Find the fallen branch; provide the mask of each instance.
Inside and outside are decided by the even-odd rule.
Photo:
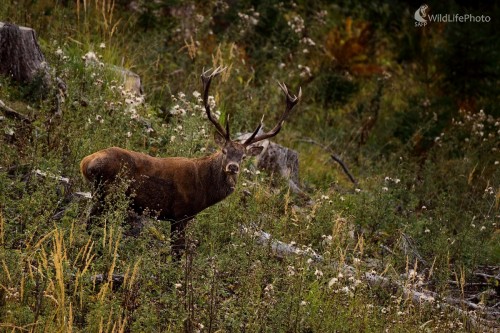
[[[274,254],[280,257],[284,257],[290,255],[299,255],[309,257],[315,261],[319,262],[323,260],[322,256],[318,254],[310,248],[300,249],[294,245],[277,240],[272,239],[271,235],[261,230],[249,229],[243,226],[242,225],[241,230],[244,233],[251,233],[256,238],[256,242],[260,245],[265,246],[269,246]]]
[[[69,178],[56,175],[53,174],[49,172],[45,172],[38,169],[37,169],[32,172],[37,176],[43,178],[48,178],[56,180],[59,182],[64,184],[65,185],[70,185],[70,181]]]
[[[4,113],[6,117],[13,119],[19,120],[27,124],[31,124],[31,120],[26,116],[16,111],[9,107],[1,100],[0,101],[0,110]]]
[[[487,274],[479,272],[474,272],[473,274],[476,276],[482,277],[487,280],[494,279],[500,282],[500,274],[495,275]]]
[[[419,291],[412,288],[405,282],[397,281],[369,272],[363,275],[364,279],[370,287],[380,287],[388,289],[392,292],[400,291],[408,299],[417,304],[427,303],[428,304],[439,304],[439,306],[466,318],[469,326],[485,332],[491,332],[496,333],[500,332],[500,326],[498,321],[500,317],[500,313],[493,308],[473,303],[465,300],[448,297],[442,297],[437,293],[426,290]],[[308,256],[318,263],[325,259],[310,248],[301,249],[294,244],[287,243],[274,239],[271,234],[265,232],[251,227],[240,227],[241,231],[254,237],[257,244],[269,247],[276,256],[283,257],[294,255]],[[357,270],[352,266],[344,264],[343,271],[353,273]],[[484,318],[478,316],[476,311],[481,313]],[[463,310],[465,309],[470,309],[473,311]]]

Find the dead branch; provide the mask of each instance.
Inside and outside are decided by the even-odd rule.
[[[451,297],[442,297],[437,293],[426,290],[419,291],[414,289],[405,281],[398,281],[369,272],[364,274],[364,278],[368,285],[372,287],[381,287],[388,290],[393,293],[399,291],[408,299],[417,304],[439,304],[439,306],[466,318],[469,326],[482,331],[496,333],[500,332],[498,320],[500,317],[500,312],[496,311],[494,307],[488,307],[464,300]],[[257,244],[270,247],[273,253],[279,257],[291,256],[296,255],[308,256],[317,262],[321,262],[325,259],[310,248],[303,250],[295,245],[287,243],[274,239],[270,234],[252,227],[240,227],[241,232],[254,236]],[[352,274],[357,270],[352,266],[344,264],[343,271]]]
[[[31,120],[26,116],[14,110],[8,106],[1,100],[0,101],[0,110],[4,113],[6,117],[13,119],[19,120],[25,123],[30,124],[31,124]]]
[[[401,235],[400,239],[401,247],[404,252],[406,256],[410,256],[412,258],[416,259],[425,265],[428,265],[427,261],[425,260],[419,252],[416,245],[415,246],[415,241],[408,235],[402,232],[401,231],[400,237]]]
[[[487,280],[494,279],[500,282],[500,274],[495,275],[487,274],[480,272],[474,272],[473,274],[476,276],[482,277]]]
[[[343,170],[352,182],[356,185],[358,185],[357,181],[354,178],[345,164],[337,155],[333,154],[331,156],[332,159],[338,163],[339,163]]]
[[[53,179],[65,185],[70,185],[70,180],[69,178],[56,175],[53,174],[49,172],[45,172],[38,169],[37,169],[33,171],[33,174],[39,177],[44,178],[48,178]]]
[[[324,150],[329,153],[332,160],[338,163],[342,168],[344,172],[348,177],[353,184],[357,185],[359,185],[358,184],[354,177],[353,177],[345,163],[341,160],[339,156],[334,153],[332,149],[328,146],[322,144],[310,138],[305,138],[307,139],[299,139],[298,141],[312,144],[316,145],[320,147]]]
[[[322,256],[318,254],[310,248],[301,249],[292,244],[289,244],[278,240],[272,239],[271,235],[261,230],[258,230],[254,228],[248,228],[241,225],[240,229],[243,233],[247,234],[251,233],[255,237],[256,241],[259,245],[265,246],[269,246],[274,254],[279,257],[283,257],[291,255],[297,255],[309,257],[317,262],[324,260]]]

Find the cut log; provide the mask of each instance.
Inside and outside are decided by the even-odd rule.
[[[37,41],[36,33],[33,29],[12,24],[0,22],[0,74],[10,77],[15,81],[21,83],[40,83],[44,91],[51,86],[51,78],[48,65]]]

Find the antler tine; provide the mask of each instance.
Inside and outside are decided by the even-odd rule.
[[[257,127],[251,135],[251,136],[244,141],[243,145],[247,146],[252,143],[253,140],[260,130],[262,128],[263,124],[264,115],[263,115],[259,124]]]
[[[279,133],[281,129],[283,122],[287,119],[291,112],[293,108],[297,105],[301,98],[302,92],[301,88],[299,88],[298,96],[291,96],[285,83],[278,82],[281,89],[284,93],[286,98],[286,106],[285,110],[277,124],[270,132],[257,136],[257,132],[259,131],[262,126],[262,120],[258,127],[252,134],[244,143],[244,145],[249,145],[256,142],[273,137]]]
[[[226,131],[227,139],[230,139],[230,135],[229,120],[229,114],[227,114],[225,126],[226,126]]]
[[[226,124],[227,132],[221,125],[217,120],[213,118],[208,101],[209,91],[210,86],[212,78],[218,75],[227,68],[220,66],[213,70],[209,68],[206,72],[203,68],[201,77],[203,85],[203,101],[207,116],[214,126],[219,134],[229,140],[229,132],[228,121]]]

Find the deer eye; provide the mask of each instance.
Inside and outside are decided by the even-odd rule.
[[[244,159],[248,156],[246,154],[243,154],[242,159]]]
[[[227,149],[223,148],[225,149],[222,149],[222,152],[225,156],[227,153]]]

